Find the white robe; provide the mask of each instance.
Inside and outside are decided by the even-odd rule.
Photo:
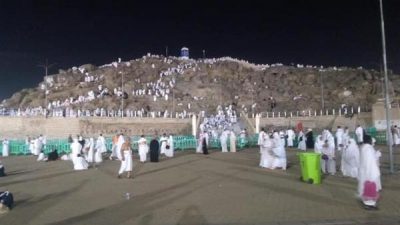
[[[362,143],[363,141],[363,128],[360,126],[356,128],[355,133],[357,137],[357,143]]]
[[[2,144],[3,144],[2,149],[2,156],[4,157],[8,157],[9,155],[9,142],[8,140],[4,140]]]
[[[123,152],[124,156],[124,160],[123,161],[121,156],[121,164],[120,169],[118,173],[121,174],[124,172],[128,172],[132,171],[133,167],[132,152],[131,150],[124,150]]]
[[[105,138],[103,136],[99,136],[97,139],[96,143],[96,147],[97,151],[101,152],[99,153],[103,153],[107,152],[106,143]]]
[[[82,147],[80,143],[77,142],[77,139],[75,139],[73,143],[71,145],[71,159],[73,163],[74,167],[74,170],[85,170],[88,168],[88,164],[81,154]],[[80,155],[82,156],[77,156]]]
[[[166,136],[162,136],[160,139],[160,145],[161,143],[160,150],[160,154],[165,154],[167,142],[168,142],[168,138]]]
[[[147,158],[147,155],[149,148],[147,144],[147,140],[143,137],[138,140],[138,150],[140,161],[141,162],[146,162]]]
[[[222,132],[222,133],[220,137],[220,142],[222,150],[222,152],[228,152],[227,145],[227,140],[228,136],[226,135],[228,135],[226,131]]]
[[[34,153],[32,154],[36,155],[39,155],[42,149],[42,142],[40,138],[36,138],[38,139],[35,139],[34,144]]]
[[[45,153],[41,152],[38,157],[37,160],[38,161],[47,161],[47,159],[44,154]]]
[[[171,136],[169,136],[168,142],[167,144],[169,145],[169,149],[166,149],[165,151],[165,155],[168,157],[172,157],[174,156],[174,152],[173,137]]]
[[[29,150],[31,154],[35,155],[35,147],[33,146],[35,146],[34,142],[35,144],[35,139],[31,139],[33,140],[30,140],[29,145]]]
[[[273,155],[273,152],[274,144],[273,140],[269,138],[269,136],[264,132],[260,132],[261,138],[261,140],[259,137],[259,141],[263,144],[260,145],[261,150],[260,151],[261,155],[260,156],[260,161],[259,166],[265,168],[273,168],[273,166],[275,158]]]
[[[343,142],[343,136],[344,132],[342,128],[338,128],[335,135],[336,137],[336,144],[338,151],[341,151],[343,148],[344,143]]]
[[[329,159],[325,160],[321,158],[321,168],[323,172],[324,173],[328,173],[332,175],[334,175],[336,172],[336,163],[334,158],[335,156],[335,150],[333,137],[331,138],[329,138],[328,141],[327,146],[323,145],[321,153],[327,155]],[[333,141],[333,145],[332,143]]]
[[[341,170],[343,175],[351,177],[356,178],[358,177],[359,157],[360,155],[359,148],[354,139],[350,139],[349,142],[350,142],[347,146],[347,147],[343,149],[341,161]]]
[[[279,134],[274,134],[273,142],[274,144],[273,150],[274,156],[273,165],[272,163],[272,168],[282,168],[282,170],[286,170],[287,162],[286,153],[284,145],[285,145],[285,140],[278,135]]]
[[[364,144],[361,146],[360,155],[360,162],[358,174],[358,193],[362,200],[363,200],[365,204],[367,200],[362,198],[362,197],[364,190],[364,183],[367,181],[374,182],[376,185],[376,191],[378,191],[382,189],[380,176],[380,170],[377,161],[376,156],[376,152],[372,145],[368,144]],[[373,203],[375,203],[374,200]]]
[[[230,152],[236,152],[236,136],[234,132],[230,132]]]
[[[116,154],[118,159],[121,160],[122,156],[121,155],[121,150],[122,146],[125,142],[124,136],[122,135],[121,134],[118,138],[118,140],[116,146]]]
[[[293,141],[295,137],[295,134],[293,130],[292,129],[288,129],[290,130],[287,130],[287,146],[289,147],[293,147]]]
[[[306,139],[304,134],[301,130],[298,135],[298,140],[299,140],[298,144],[298,148],[299,150],[306,151]]]
[[[94,144],[94,140],[95,139],[91,138],[90,137],[88,147],[89,149],[87,155],[87,162],[91,163],[94,162],[95,149],[94,146],[95,148]]]
[[[197,145],[196,152],[197,153],[203,153],[203,139],[205,139],[205,137],[204,133],[200,133]]]

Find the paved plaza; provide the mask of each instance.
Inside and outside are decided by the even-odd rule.
[[[72,170],[72,161],[36,162],[34,156],[13,156],[2,160],[9,176],[0,178],[0,190],[10,190],[15,196],[15,208],[7,214],[0,215],[0,225],[8,225],[82,224],[87,225],[139,224],[143,225],[158,224],[162,225],[177,224],[185,225],[198,224],[224,224],[311,225],[375,224],[373,225],[400,224],[400,174],[388,175],[387,152],[383,154],[381,162],[383,189],[378,211],[365,211],[356,199],[356,180],[339,176],[326,176],[321,185],[313,185],[300,182],[300,168],[295,149],[288,149],[289,168],[286,172],[279,170],[267,170],[258,167],[259,159],[258,149],[246,149],[236,153],[224,153],[212,151],[210,155],[195,154],[194,151],[177,152],[175,157],[171,159],[162,158],[161,163],[151,163],[139,164],[137,154],[134,155],[134,179],[116,179],[120,162],[105,160],[98,168],[77,172]],[[130,193],[130,199],[126,198],[126,193]],[[396,160],[400,154],[395,153]]]

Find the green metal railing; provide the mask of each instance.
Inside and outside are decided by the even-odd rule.
[[[173,146],[176,151],[183,151],[192,149],[196,149],[197,141],[195,137],[191,135],[187,136],[173,136]],[[43,152],[47,154],[56,148],[59,154],[70,153],[70,143],[65,139],[52,139],[47,141],[43,148]],[[25,155],[30,154],[29,147],[24,140],[9,140],[9,151],[11,155]],[[246,138],[237,137],[236,141],[236,145],[238,150],[243,149],[249,147],[256,147],[258,139],[258,134],[254,134],[249,136]],[[365,130],[367,133],[376,139],[376,144],[386,144],[386,132],[379,132],[374,128],[369,128]],[[216,139],[210,138],[209,143],[209,149],[221,149],[221,145],[219,137]],[[139,136],[132,136],[131,139],[132,146],[131,146],[134,151],[138,151],[138,144]],[[112,147],[112,138],[106,138],[106,146],[108,151],[111,151]],[[148,145],[153,138],[149,136],[146,138]],[[295,148],[298,144],[297,136],[294,141]],[[354,138],[355,134],[350,132],[350,136]],[[0,145],[1,153],[2,151],[3,145]],[[228,147],[230,146],[230,142],[228,140]],[[315,139],[317,135],[314,135],[314,141]]]

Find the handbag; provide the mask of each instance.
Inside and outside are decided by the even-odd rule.
[[[322,154],[321,158],[324,160],[328,160],[329,159],[328,155],[324,154]]]

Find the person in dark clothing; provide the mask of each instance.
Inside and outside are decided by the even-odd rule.
[[[309,128],[305,136],[306,136],[306,148],[309,149],[314,149],[314,142],[312,129]]]
[[[54,149],[53,151],[48,154],[48,161],[54,161],[58,159],[59,157],[57,150],[58,149]]]
[[[158,162],[159,160],[159,155],[160,145],[158,141],[156,136],[153,136],[155,137],[151,140],[150,145],[150,161],[153,162]]]
[[[202,142],[202,146],[203,154],[207,155],[208,154],[208,150],[207,145],[206,138],[203,138]]]
[[[5,170],[4,165],[3,167],[1,160],[0,163],[0,177],[6,176]]]
[[[70,145],[73,141],[72,135],[70,134],[68,138],[68,142]]]

